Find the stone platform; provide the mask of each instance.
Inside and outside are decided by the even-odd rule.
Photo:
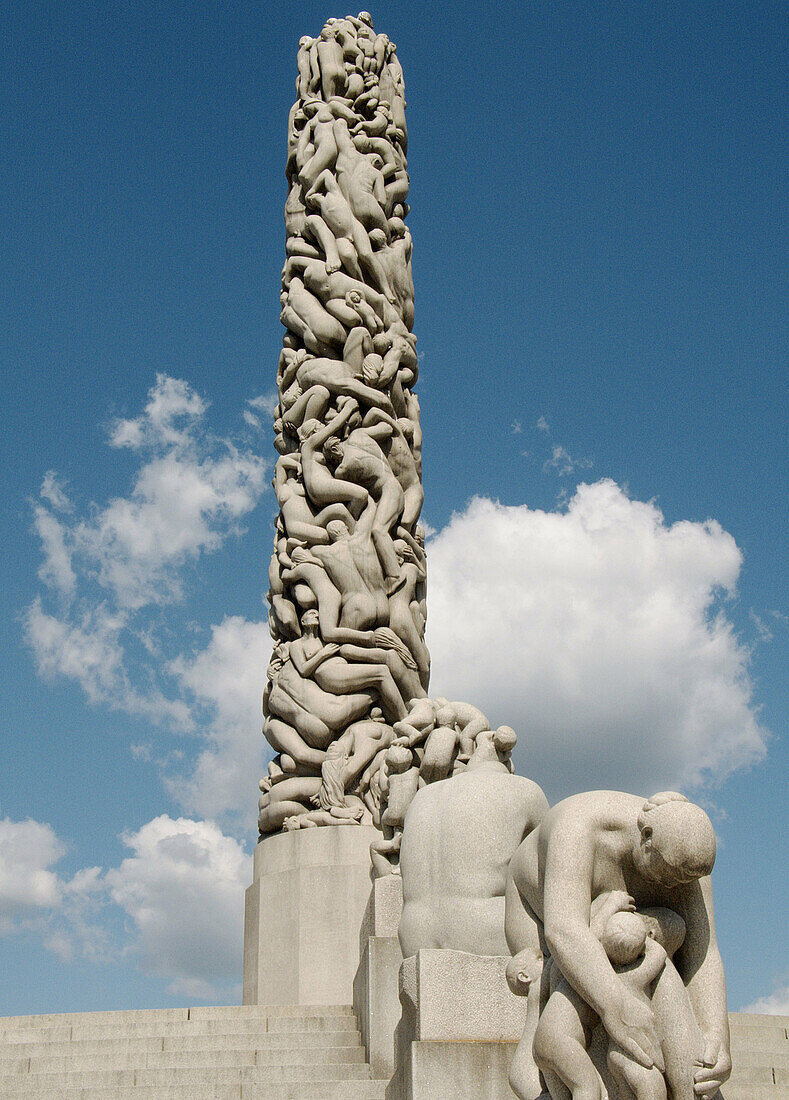
[[[350,999],[359,959],[359,934],[371,890],[369,845],[381,834],[371,826],[341,826],[305,829],[271,835],[258,841],[254,856],[253,884],[246,891],[243,985],[243,1005],[347,1004]]]

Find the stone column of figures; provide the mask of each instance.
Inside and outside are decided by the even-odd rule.
[[[424,642],[426,569],[423,530],[417,525],[423,500],[416,347],[408,208],[407,141],[403,76],[393,43],[374,31],[369,14],[328,21],[317,39],[303,38],[299,44],[297,94],[288,122],[286,254],[281,293],[281,320],[286,329],[277,374],[279,401],[274,424],[277,459],[274,486],[280,510],[269,574],[270,623],[274,646],[264,698],[264,734],[277,754],[261,784],[259,828],[264,833],[309,826],[377,820],[380,808],[377,776],[398,724],[425,695],[429,678],[429,655]]]

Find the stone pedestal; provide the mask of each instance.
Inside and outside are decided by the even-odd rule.
[[[402,907],[402,880],[398,874],[375,880],[364,915],[359,940],[359,965],[353,985],[353,1005],[362,1038],[374,1078],[390,1078],[394,1068],[394,1035],[401,1011],[398,990],[398,978],[402,957],[397,933]]]
[[[510,993],[504,973],[510,957],[480,956],[449,950],[423,950],[403,962],[400,972],[400,997],[402,1013],[395,1035],[395,1072],[386,1092],[386,1100],[456,1100],[460,1096],[479,1096],[489,1100],[515,1100],[507,1081],[508,1069],[525,1024],[526,1000]]]
[[[271,835],[260,840],[255,851],[253,883],[246,892],[243,982],[243,1005],[351,1005],[354,979],[359,961],[359,932],[371,890],[369,844],[381,834],[370,826],[338,826],[307,829]]]

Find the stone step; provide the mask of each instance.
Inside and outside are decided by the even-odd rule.
[[[309,1033],[314,1032],[337,1033],[357,1030],[356,1017],[346,1015],[324,1016],[292,1016],[264,1017],[258,1019],[235,1018],[184,1020],[154,1023],[145,1020],[128,1022],[120,1026],[109,1024],[46,1025],[38,1028],[20,1027],[6,1029],[0,1028],[0,1044],[36,1041],[60,1041],[97,1039],[119,1035],[157,1037],[211,1035],[266,1035],[284,1033]]]
[[[733,1062],[736,1067],[748,1068],[753,1067],[769,1066],[774,1068],[789,1069],[789,1042],[786,1051],[777,1050],[750,1051],[746,1049],[735,1051],[733,1055]]]
[[[745,1066],[740,1063],[735,1063],[729,1087],[733,1088],[749,1085],[764,1087],[769,1086],[771,1087],[776,1084],[776,1072],[771,1065],[751,1066]]]
[[[219,1069],[149,1069],[73,1071],[46,1073],[25,1073],[6,1075],[2,1078],[3,1096],[7,1087],[12,1085],[16,1093],[37,1096],[43,1091],[54,1088],[66,1089],[75,1088],[111,1089],[121,1087],[197,1088],[215,1085],[223,1088],[243,1085],[256,1085],[260,1088],[266,1085],[292,1084],[322,1081],[370,1081],[369,1065],[355,1064],[316,1066],[312,1065],[272,1066]]]
[[[739,1013],[729,1013],[730,1028],[733,1030],[744,1027],[781,1027],[785,1029],[789,1029],[789,1016],[783,1015],[774,1015]]]
[[[103,1050],[61,1054],[51,1053],[30,1057],[0,1059],[0,1082],[7,1075],[23,1073],[44,1073],[100,1070],[154,1069],[202,1069],[305,1065],[312,1066],[361,1064],[365,1062],[365,1051],[361,1045],[325,1049],[298,1047],[262,1050],[258,1049],[199,1050],[135,1052],[121,1051],[109,1055]]]
[[[738,1085],[728,1082],[721,1090],[722,1100],[789,1100],[789,1087],[776,1085],[770,1086]]]
[[[231,1018],[236,1019],[284,1016],[353,1016],[352,1005],[281,1005],[267,1006],[255,1005],[251,1006],[204,1006],[185,1008],[99,1011],[79,1013],[63,1013],[0,1017],[0,1030],[15,1027],[33,1027],[57,1025],[90,1024],[123,1024],[127,1023]]]
[[[112,1057],[117,1053],[143,1054],[158,1052],[203,1051],[216,1052],[243,1050],[273,1051],[291,1048],[295,1045],[304,1050],[320,1050],[358,1048],[362,1042],[358,1031],[347,1030],[339,1032],[312,1031],[296,1035],[292,1032],[265,1034],[226,1034],[159,1036],[115,1036],[89,1039],[0,1043],[0,1067],[4,1060],[52,1055],[78,1055]]]
[[[4,1086],[3,1100],[28,1100],[32,1094],[40,1100],[385,1100],[386,1081],[340,1081],[319,1079],[308,1084],[292,1083],[265,1084],[245,1082],[229,1084],[215,1082],[201,1086],[172,1087],[152,1086],[85,1087],[65,1088],[57,1084],[34,1093]]]
[[[732,1036],[731,1047],[733,1060],[740,1053],[749,1053],[765,1051],[789,1051],[789,1040],[779,1032],[774,1032],[768,1029],[754,1029],[746,1036]]]

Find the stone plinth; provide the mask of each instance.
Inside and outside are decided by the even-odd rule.
[[[514,1100],[507,1081],[508,1068],[526,1022],[526,999],[511,994],[504,975],[509,957],[476,955],[450,950],[422,950],[415,956],[404,960],[400,972],[400,998],[402,1013],[395,1037],[395,1072],[386,1094],[387,1100],[455,1100],[460,1095],[483,1096],[488,1100]]]
[[[254,881],[246,893],[243,986],[244,1005],[310,1005],[351,1004],[354,977],[359,963],[359,933],[371,889],[369,844],[380,835],[372,826],[338,826],[306,829],[269,836],[258,842],[254,858]]]
[[[394,1034],[401,1012],[398,991],[398,978],[402,957],[397,931],[402,909],[402,880],[397,874],[374,880],[361,928],[359,948],[359,965],[353,985],[353,1003],[359,1028],[373,1075],[378,1078],[390,1077],[394,1068]]]

